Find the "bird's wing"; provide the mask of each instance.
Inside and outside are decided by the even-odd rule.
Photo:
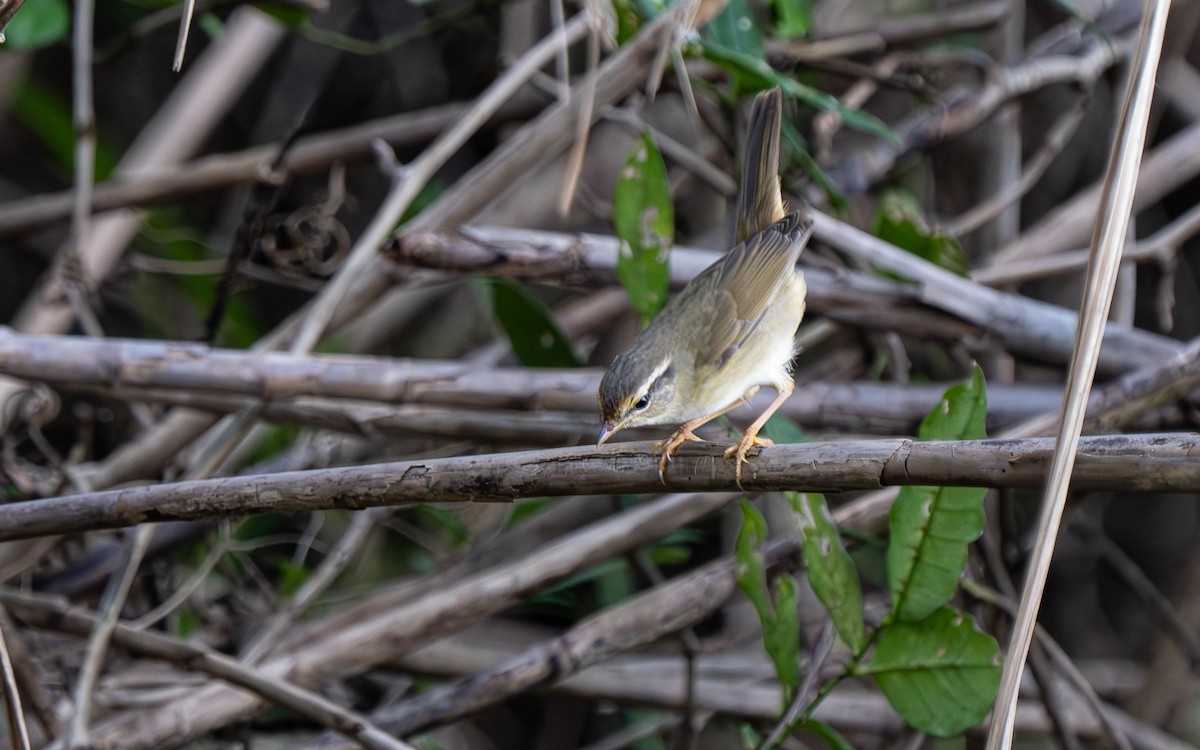
[[[732,357],[756,328],[785,283],[789,282],[797,259],[812,232],[813,221],[793,211],[783,219],[736,246],[712,267],[715,298],[707,344],[698,356],[698,363],[720,365]]]

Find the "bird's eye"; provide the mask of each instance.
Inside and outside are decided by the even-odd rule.
[[[634,405],[634,409],[638,411],[643,410],[649,406],[650,400],[649,395],[643,395]]]

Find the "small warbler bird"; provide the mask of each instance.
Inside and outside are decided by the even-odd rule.
[[[794,265],[812,233],[812,219],[784,208],[778,176],[779,143],[782,109],[782,94],[776,89],[759,94],[753,105],[744,161],[744,177],[737,206],[737,244],[670,299],[624,354],[618,355],[602,379],[598,393],[603,426],[598,445],[625,427],[674,423],[681,426],[669,437],[654,446],[660,454],[659,475],[664,484],[667,465],[675,451],[686,441],[700,440],[693,431],[750,398],[764,384],[776,389],[777,397],[724,455],[735,458],[735,476],[740,487],[747,454],[754,446],[771,444],[757,433],[794,389],[790,366],[795,353],[794,335],[805,311],[806,284]]]

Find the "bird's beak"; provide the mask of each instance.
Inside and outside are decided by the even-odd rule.
[[[597,446],[603,445],[611,436],[621,429],[623,425],[620,421],[605,420],[603,424],[601,432],[598,439]]]

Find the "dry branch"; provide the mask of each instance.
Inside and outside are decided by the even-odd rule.
[[[963,278],[830,216],[817,213],[816,237],[859,261],[898,274],[914,282],[904,285],[849,272],[832,273],[805,269],[812,309],[844,322],[892,327],[906,326],[909,332],[975,338],[982,331],[1009,350],[1042,361],[1066,362],[1072,348],[1077,315],[1066,308],[990,288]],[[586,234],[579,235],[478,226],[463,229],[464,236],[421,233],[406,234],[397,239],[393,254],[396,259],[444,270],[464,270],[573,281],[590,279],[592,273],[603,272],[603,279],[611,279],[619,248],[616,238]],[[1100,361],[1108,373],[1125,371],[1140,362],[1162,359],[1179,349],[1177,341],[1141,330],[1112,323],[1109,327]],[[672,283],[683,284],[718,258],[717,252],[675,246],[672,251]],[[933,312],[951,315],[958,320],[931,322]],[[882,299],[892,303],[875,306]]]
[[[1127,44],[1120,41],[1110,43],[1093,40],[1081,54],[1039,57],[1012,67],[999,67],[989,72],[985,84],[975,89],[964,87],[950,91],[938,102],[920,110],[893,127],[902,141],[899,147],[881,140],[874,142],[859,152],[850,154],[830,170],[830,178],[844,191],[862,192],[886,176],[902,157],[917,150],[929,148],[977,128],[1007,103],[1054,84],[1072,84],[1087,89],[1124,54]]]
[[[735,562],[729,556],[706,565],[584,620],[553,640],[535,645],[487,670],[375,712],[371,720],[397,736],[406,736],[470,713],[536,687],[560,681],[588,667],[693,625],[714,612],[736,591]],[[766,567],[775,569],[797,553],[796,546],[786,542],[770,545],[764,553]],[[327,745],[342,746],[334,737]]]
[[[1004,3],[978,2],[923,15],[897,18],[880,19],[869,27],[828,37],[816,36],[795,41],[766,40],[767,51],[773,56],[810,64],[829,59],[872,52],[882,52],[890,48],[915,44],[959,33],[989,28],[1003,21],[1010,11]]]
[[[514,411],[485,406],[444,407],[415,404],[392,405],[375,402],[314,397],[297,397],[266,402],[260,418],[273,423],[301,425],[367,437],[435,437],[550,447],[593,442],[599,432],[593,388],[574,393],[548,391],[533,394],[511,407],[520,410],[541,401],[562,401],[559,411]],[[938,403],[946,386],[937,384],[905,384],[804,382],[779,411],[812,433],[818,431],[872,435],[912,435],[934,404]],[[989,387],[988,427],[994,430],[1056,410],[1061,397],[1058,387],[997,384]],[[133,388],[116,391],[96,390],[103,395],[143,402],[167,404],[220,413],[232,413],[249,405],[250,398],[195,391]],[[1190,423],[1182,405],[1166,403],[1126,421],[1138,431],[1166,430]],[[746,425],[765,409],[772,396],[760,393],[727,415],[735,425]],[[718,424],[699,429],[698,434],[717,441],[727,434]],[[448,392],[444,396],[485,399],[496,394]],[[653,428],[630,429],[630,435],[648,438],[661,432]]]
[[[419,645],[467,626],[516,604],[522,596],[584,568],[653,541],[724,506],[737,496],[728,494],[682,495],[670,495],[583,528],[510,562],[499,564],[468,578],[437,589],[420,598],[341,627],[325,637],[263,663],[261,672],[308,688],[369,669]],[[254,697],[220,684],[203,687],[153,713],[124,720],[117,718],[96,729],[97,743],[132,750],[159,746],[166,741],[181,742],[253,712],[260,706]]]
[[[683,658],[658,654],[623,655],[590,668],[555,686],[552,690],[591,700],[610,700],[631,704],[657,706],[669,710],[681,710],[685,707],[688,672]],[[530,636],[503,622],[490,622],[485,626],[446,638],[396,660],[396,666],[421,673],[452,677],[490,670],[525,646]],[[783,694],[777,684],[766,684],[771,678],[759,670],[719,669],[720,657],[701,655],[696,664],[695,709],[755,720],[773,721],[777,719]],[[906,727],[880,693],[847,686],[826,696],[816,709],[814,717],[845,731],[901,731]],[[1130,733],[1138,750],[1188,750],[1191,746],[1154,727],[1143,725],[1123,714],[1117,714],[1121,724]],[[1021,702],[1016,723],[1023,734],[1047,734],[1053,729],[1041,705],[1031,700]],[[1069,723],[1074,730],[1085,737],[1103,737],[1104,728],[1089,709],[1079,701],[1069,703]]]
[[[200,644],[189,642],[156,632],[141,630],[118,622],[112,632],[112,643],[133,653],[163,660],[225,681],[243,688],[262,699],[293,710],[320,725],[327,727],[357,741],[359,746],[385,750],[406,750],[409,746],[396,740],[360,716],[313,692],[299,688],[245,666],[233,658]],[[0,600],[25,622],[39,627],[86,635],[96,626],[97,616],[61,598],[0,589]]]
[[[135,175],[115,178],[96,185],[91,206],[94,213],[164,202],[248,183],[264,177],[278,151],[278,145],[254,146],[237,152],[206,156],[189,162],[173,170],[153,170]],[[362,161],[372,158],[371,143],[381,140],[393,146],[408,146],[430,140],[461,118],[471,104],[451,103],[365,122],[341,129],[298,139],[285,155],[273,178],[314,172],[326,168],[339,161]],[[53,227],[71,214],[72,191],[60,191],[8,202],[0,206],[0,238]],[[531,94],[516,97],[502,106],[489,122],[496,125],[533,115],[546,101],[544,97]]]
[[[520,129],[409,224],[415,232],[456,225],[466,221],[545,160],[560,152],[573,132],[583,104],[577,91],[564,103],[552,108]],[[79,468],[77,476],[94,487],[105,487],[155,472],[214,423],[214,417],[187,410],[177,410],[98,464]],[[647,66],[679,30],[683,5],[678,5],[642,28],[634,38],[620,48],[596,71],[594,111],[598,113],[644,83]],[[353,319],[381,297],[392,285],[388,271],[391,265],[381,259],[373,262],[348,292],[330,324],[333,328]],[[260,352],[285,346],[306,314],[303,309],[262,339],[254,348]],[[718,13],[723,3],[705,3],[702,9],[705,14]],[[704,24],[711,15],[690,19]]]
[[[518,368],[482,368],[458,361],[419,360],[347,355],[302,356],[220,349],[184,342],[22,335],[0,325],[0,373],[67,388],[99,389],[118,398],[167,403],[222,412],[240,409],[248,396],[268,400],[264,416],[270,420],[298,422],[358,433],[463,435],[455,423],[476,422],[483,434],[497,435],[509,419],[513,439],[535,438],[537,429],[549,430],[548,441],[558,442],[571,433],[595,433],[596,392],[601,372],[595,369],[553,370]],[[907,435],[941,397],[947,384],[920,384],[805,382],[784,405],[784,413],[802,425]],[[1058,387],[998,383],[989,387],[989,419],[992,426],[1005,425],[1058,407]],[[587,414],[590,419],[543,417],[494,413],[498,410],[567,411]],[[765,407],[766,394],[733,413],[735,421]],[[457,407],[452,410],[397,408],[393,404]],[[434,416],[450,423],[431,424]]]
[[[994,264],[1002,264],[1014,259],[1049,254],[1077,248],[1086,244],[1094,224],[1102,186],[1096,182],[1056,208],[1023,233],[1018,241],[996,253]],[[1144,154],[1137,183],[1134,210],[1139,211],[1160,201],[1172,191],[1194,178],[1200,171],[1200,123],[1195,123],[1166,139]]]
[[[600,495],[653,492],[663,488],[658,478],[658,460],[648,443],[628,443],[598,448],[575,448],[451,458],[193,481],[58,497],[0,506],[0,540],[166,521],[208,519],[266,512],[289,512],[344,508],[354,509],[410,503],[484,502],[587,492]],[[764,448],[753,460],[742,483],[748,491],[784,489],[819,492],[873,489],[895,485],[949,485],[1028,488],[1041,486],[1054,441],[1034,438],[1021,440],[943,441],[918,442],[902,439],[783,445]],[[1092,437],[1084,440],[1073,486],[1077,489],[1132,490],[1171,492],[1200,492],[1200,444],[1195,433]],[[665,479],[672,490],[736,491],[733,463],[722,458],[725,445],[704,444],[684,447],[670,465]]]

